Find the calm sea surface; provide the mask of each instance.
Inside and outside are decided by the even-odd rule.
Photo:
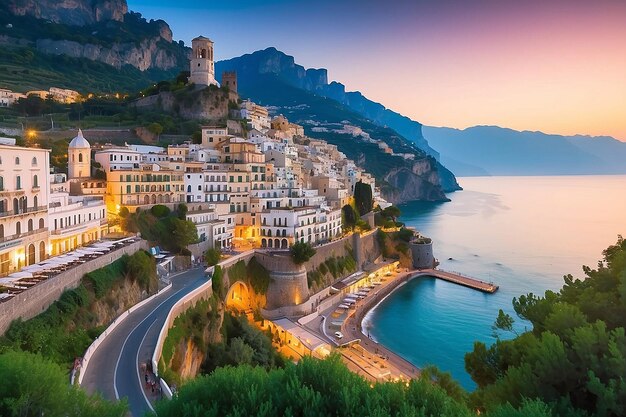
[[[596,266],[604,248],[616,241],[618,233],[626,236],[626,176],[553,176],[549,177],[476,177],[458,179],[464,191],[448,194],[452,201],[447,203],[428,203],[414,202],[401,206],[403,221],[433,239],[435,255],[441,263],[440,268],[464,273],[486,281],[493,281],[501,287],[495,295],[485,294],[453,284],[430,278],[414,279],[394,292],[366,317],[364,323],[373,338],[418,366],[433,364],[451,373],[466,389],[474,389],[475,385],[464,369],[464,354],[472,350],[474,340],[493,343],[491,326],[500,308],[513,315],[511,301],[513,297],[530,292],[541,294],[548,289],[556,290],[562,286],[564,274],[570,273],[576,277],[583,277],[581,265]],[[518,321],[517,328],[523,330],[526,324]]]

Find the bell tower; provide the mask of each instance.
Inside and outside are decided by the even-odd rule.
[[[206,86],[211,85],[219,85],[215,79],[214,67],[213,48],[214,43],[209,39],[200,35],[192,40],[192,57],[190,63],[190,74],[189,81],[194,84]]]

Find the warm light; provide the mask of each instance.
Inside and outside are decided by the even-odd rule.
[[[36,136],[36,131],[33,129],[29,129],[27,132],[27,134],[28,138],[32,139],[33,138]]]
[[[121,208],[119,204],[117,204],[116,207],[116,213],[120,214],[119,213]]]

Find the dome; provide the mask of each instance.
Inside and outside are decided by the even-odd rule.
[[[72,139],[72,140],[69,144],[69,148],[90,148],[90,144],[89,143],[84,137],[81,129],[79,129],[76,137]]]

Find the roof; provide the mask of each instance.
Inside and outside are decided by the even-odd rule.
[[[323,346],[328,346],[328,343],[323,340],[310,331],[302,327],[297,324],[286,318],[281,318],[283,319],[273,320],[273,322],[284,330],[291,334],[302,342],[309,350],[313,351]]]
[[[90,148],[90,144],[89,143],[84,137],[81,129],[79,129],[76,137],[72,139],[72,140],[69,144],[68,148]]]
[[[208,41],[212,43],[214,42],[210,40],[210,39],[203,36],[199,36],[197,37],[193,39],[192,38],[192,42],[197,40],[204,41]]]

